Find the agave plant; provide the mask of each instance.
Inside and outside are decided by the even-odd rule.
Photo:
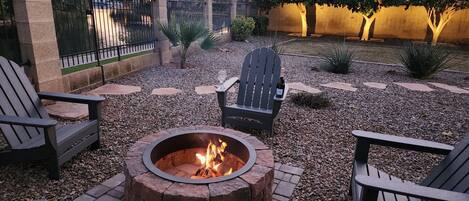
[[[323,56],[322,55],[323,62],[320,67],[322,70],[333,73],[340,74],[347,74],[351,65],[354,55],[352,51],[348,49],[344,44],[343,46],[339,46],[334,48],[330,53]]]
[[[183,69],[185,66],[188,50],[195,41],[200,41],[200,48],[206,50],[214,47],[217,40],[213,33],[208,30],[204,25],[204,24],[196,21],[179,18],[172,21],[168,23],[159,23],[160,30],[169,40],[174,46],[180,46],[180,54],[181,58],[180,65]]]
[[[448,64],[451,60],[449,52],[443,50],[437,47],[429,45],[417,45],[411,44],[406,48],[400,56],[401,63],[402,63],[408,73],[413,77],[419,79],[426,79],[431,78],[435,74],[449,67]]]

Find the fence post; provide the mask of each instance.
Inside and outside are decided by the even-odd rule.
[[[61,71],[59,54],[54,21],[52,4],[51,0],[14,0],[13,5],[18,32],[18,36],[21,50],[22,60],[25,61],[29,61],[31,65],[30,71],[33,77],[33,81],[37,90],[42,91],[55,91],[62,92],[69,89],[64,89],[64,85]]]
[[[166,64],[170,62],[172,56],[171,53],[171,47],[170,42],[166,36],[160,31],[158,27],[158,23],[168,23],[167,4],[167,0],[155,0],[153,1],[152,2],[152,19],[153,29],[155,36],[156,40],[154,50],[155,53],[159,53],[160,59],[160,63],[161,65]]]
[[[206,0],[205,2],[204,11],[205,23],[207,28],[211,31],[213,30],[213,19],[212,0]]]
[[[231,20],[234,20],[236,18],[237,14],[237,0],[231,0],[231,10],[230,14]]]

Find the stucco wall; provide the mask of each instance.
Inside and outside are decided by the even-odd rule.
[[[382,9],[378,14],[375,22],[374,31],[374,38],[396,38],[416,40],[424,40],[427,32],[426,13],[424,7],[412,7],[406,10],[402,7],[392,7]],[[337,35],[358,36],[362,25],[362,18],[360,14],[354,13],[345,8],[337,8],[325,6],[317,6],[316,15],[316,33],[328,35]],[[286,5],[274,8],[270,11],[268,16],[270,20],[269,25],[269,30],[273,31],[292,32],[297,33],[301,32],[301,23],[300,12],[296,4],[286,4]],[[456,12],[454,17],[447,25],[441,35],[439,41],[444,42],[457,42],[465,40],[469,41],[469,9]]]

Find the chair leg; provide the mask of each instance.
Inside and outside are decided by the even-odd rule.
[[[53,158],[48,160],[48,164],[49,178],[55,180],[59,180],[60,178],[60,170],[59,163],[57,158]]]
[[[90,149],[93,150],[99,149],[101,146],[100,140],[98,139],[97,141],[91,144]]]

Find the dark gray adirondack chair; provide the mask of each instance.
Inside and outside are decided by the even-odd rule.
[[[233,126],[245,128],[252,128],[266,130],[273,134],[273,124],[279,112],[281,105],[287,94],[288,90],[287,87],[284,92],[284,96],[280,98],[275,97],[276,86],[280,79],[281,61],[278,55],[271,48],[260,48],[252,51],[246,56],[243,64],[240,79],[235,77],[228,80],[220,87],[217,90],[218,100],[222,113],[222,125],[224,128],[227,123]],[[227,105],[226,98],[227,92],[235,83],[239,83],[239,90],[236,104]]]
[[[444,144],[428,141],[361,131],[353,131],[353,135],[357,138],[351,185],[352,196],[354,201],[360,200],[365,201],[377,200],[392,201],[436,200],[469,201],[469,134],[460,142],[455,147]],[[372,144],[429,153],[447,155],[431,172],[422,183],[416,184],[402,180],[377,169],[367,163],[369,149]]]
[[[92,149],[100,146],[99,134],[100,135],[99,123],[101,114],[101,103],[104,99],[100,97],[55,93],[36,93],[34,89],[22,70],[17,64],[0,56],[0,127],[4,137],[8,143],[8,149],[4,150],[0,152],[0,163],[4,163],[22,161],[29,161],[44,160],[48,162],[49,176],[52,179],[60,179],[59,166],[69,160],[78,153],[91,145]],[[89,119],[80,123],[72,125],[68,125],[61,128],[56,127],[57,122],[49,118],[48,113],[41,103],[41,99],[88,104],[89,112]]]

